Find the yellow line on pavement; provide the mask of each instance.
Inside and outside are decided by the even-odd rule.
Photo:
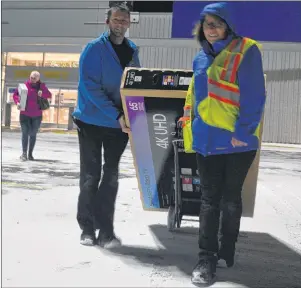
[[[8,182],[2,181],[4,182],[1,182],[3,186],[15,187],[19,187],[33,189],[39,190],[43,190],[45,189],[41,187],[41,186],[29,184],[13,182]]]

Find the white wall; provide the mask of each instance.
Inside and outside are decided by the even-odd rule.
[[[2,37],[95,37],[104,31],[105,12],[109,5],[105,2],[91,2],[87,1],[75,2],[64,1],[60,2],[56,1],[51,2],[49,1],[40,2],[26,1],[22,2],[16,1],[12,2],[2,1]]]

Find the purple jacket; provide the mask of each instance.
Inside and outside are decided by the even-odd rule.
[[[40,110],[38,103],[38,90],[31,84],[29,80],[25,82],[25,84],[28,89],[27,102],[25,111],[20,111],[20,114],[23,114],[27,116],[32,117],[42,116],[42,110]],[[40,82],[40,89],[42,92],[42,96],[40,97],[47,99],[47,98],[51,98],[52,94],[51,93],[48,89],[45,84]],[[13,97],[15,104],[18,104],[20,102],[20,98],[18,93],[18,89],[17,88],[14,92]]]

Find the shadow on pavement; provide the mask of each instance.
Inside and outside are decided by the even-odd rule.
[[[255,288],[264,287],[268,288],[281,287],[294,288],[301,287],[301,259],[300,252],[295,251],[268,234],[242,231],[237,245],[236,262],[235,266],[229,269],[223,268],[218,268],[216,282],[228,282]],[[190,276],[192,270],[197,260],[198,247],[197,246],[197,228],[182,227],[176,232],[170,233],[165,225],[151,225],[150,229],[156,241],[162,248],[156,249],[133,246],[125,246],[110,251],[116,254],[125,256],[124,261],[138,261],[144,264],[157,266],[164,270],[170,267],[176,267],[181,271]]]
[[[34,162],[39,162],[53,164],[61,162],[60,160],[56,160],[44,159],[37,159],[35,158]]]

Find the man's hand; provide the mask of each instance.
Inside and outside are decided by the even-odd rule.
[[[239,147],[248,146],[248,144],[244,142],[238,140],[232,137],[231,143],[233,147]]]
[[[42,91],[40,89],[38,92],[38,96],[42,97],[40,96],[42,96]]]
[[[17,105],[17,109],[20,110],[21,108],[21,106],[19,102]]]
[[[123,115],[118,119],[122,130],[124,133],[130,133],[130,128],[126,126],[125,119]]]

